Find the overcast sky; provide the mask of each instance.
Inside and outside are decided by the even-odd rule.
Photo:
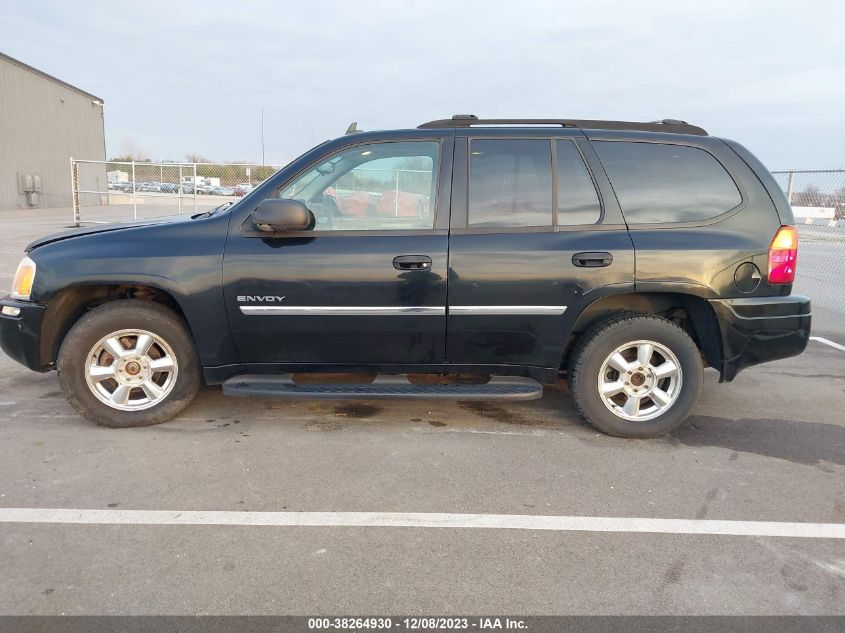
[[[109,157],[134,145],[154,159],[181,159],[194,152],[215,160],[261,161],[260,107],[265,109],[266,162],[282,164],[316,143],[341,134],[353,119],[364,129],[412,127],[424,121],[468,112],[484,117],[554,117],[641,120],[676,117],[705,127],[710,133],[740,140],[772,169],[845,167],[845,3],[837,1],[620,2],[556,2],[366,1],[267,2],[235,1],[128,2],[4,0],[0,9],[0,50],[103,98]]]

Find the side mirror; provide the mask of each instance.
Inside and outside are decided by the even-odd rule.
[[[261,202],[253,213],[253,223],[258,230],[265,232],[292,231],[300,231],[313,229],[315,222],[314,214],[300,201],[289,199],[268,198]]]

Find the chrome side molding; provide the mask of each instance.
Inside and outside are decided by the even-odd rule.
[[[430,316],[446,316],[448,308],[439,306],[421,306],[399,307],[365,306],[250,306],[240,305],[240,311],[246,315],[259,315],[280,316],[303,315],[338,316],[407,316],[413,315]],[[449,306],[448,313],[454,315],[563,315],[568,306],[512,305],[513,306]]]

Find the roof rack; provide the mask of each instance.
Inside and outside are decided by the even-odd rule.
[[[595,120],[549,119],[481,119],[474,115],[468,114],[458,114],[449,119],[434,120],[419,125],[418,129],[468,127],[475,126],[524,126],[528,125],[547,126],[557,126],[584,129],[622,130],[662,132],[707,136],[707,132],[702,128],[677,119],[666,119],[649,122],[638,122]]]

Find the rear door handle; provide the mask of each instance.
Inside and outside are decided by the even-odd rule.
[[[612,254],[607,252],[581,252],[572,256],[572,263],[578,267],[605,267],[611,265],[613,260]]]
[[[431,257],[423,255],[401,255],[403,256],[398,256],[393,259],[393,266],[398,270],[429,270],[432,265],[432,261]]]

